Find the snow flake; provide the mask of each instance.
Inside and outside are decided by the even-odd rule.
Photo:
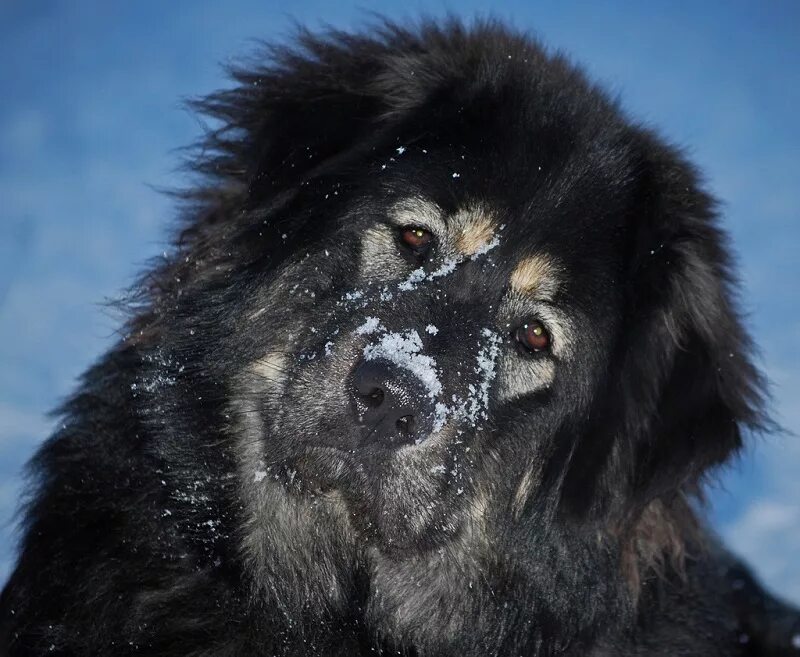
[[[355,333],[358,335],[368,335],[372,334],[376,332],[380,329],[380,320],[375,317],[367,316],[364,323],[355,329]]]
[[[349,292],[344,295],[344,299],[348,301],[352,301],[360,299],[364,296],[363,292],[359,290],[356,290]]]

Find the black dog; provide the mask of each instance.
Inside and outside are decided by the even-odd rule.
[[[741,448],[743,432],[764,428],[761,379],[751,363],[751,340],[734,307],[731,264],[712,200],[683,156],[652,132],[632,122],[573,66],[500,25],[484,23],[469,29],[454,21],[407,30],[385,23],[367,35],[301,33],[294,48],[273,48],[261,69],[235,72],[238,86],[197,103],[221,125],[203,142],[196,166],[202,180],[186,196],[185,220],[169,259],[153,266],[137,287],[125,338],[86,373],[79,391],[62,409],[64,427],[42,447],[31,466],[35,487],[27,507],[20,561],[0,600],[0,649],[7,655],[423,655],[716,656],[792,654],[797,615],[767,595],[703,528],[694,506],[706,474]]]

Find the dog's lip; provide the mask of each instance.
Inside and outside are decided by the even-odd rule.
[[[375,479],[376,473],[387,463],[403,452],[420,449],[428,439],[415,443],[399,446],[376,444],[348,449],[338,447],[313,445],[307,446],[297,452],[282,459],[280,465],[285,468],[296,472],[316,489],[334,488],[339,489],[357,486],[366,486]]]
[[[299,479],[305,482],[312,488],[318,490],[350,488],[355,484],[366,483],[366,472],[364,467],[353,451],[347,451],[341,448],[326,446],[307,446],[300,451],[281,460],[280,466],[299,474]]]
[[[357,449],[360,452],[380,454],[387,453],[394,453],[403,450],[415,449],[426,443],[434,434],[434,432],[417,433],[408,440],[391,435],[368,433],[360,438]]]

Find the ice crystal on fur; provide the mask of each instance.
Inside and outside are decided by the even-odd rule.
[[[369,316],[362,325],[356,328],[355,333],[358,335],[369,335],[374,333],[379,330],[380,326],[380,321],[378,318]]]
[[[487,419],[487,412],[491,387],[496,375],[496,362],[500,354],[500,347],[502,343],[502,337],[490,329],[484,328],[480,334],[487,340],[481,347],[476,357],[477,364],[474,370],[478,377],[478,385],[468,384],[468,395],[465,399],[453,394],[451,405],[439,404],[436,408],[436,424],[439,430],[444,425],[449,417],[465,420],[474,423],[481,419]]]
[[[423,268],[419,268],[411,272],[407,279],[398,285],[398,289],[402,291],[410,291],[415,289],[417,284],[426,279],[426,273]]]
[[[479,417],[486,419],[486,409],[488,408],[489,396],[491,385],[496,376],[496,362],[500,352],[500,346],[502,339],[497,333],[485,327],[480,334],[488,340],[478,354],[476,372],[479,376],[479,387],[469,401],[469,418],[473,420]]]

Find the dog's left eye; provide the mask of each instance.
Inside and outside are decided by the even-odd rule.
[[[514,336],[518,343],[529,352],[541,352],[549,350],[551,342],[550,336],[544,325],[539,320],[534,320],[516,329]]]
[[[415,254],[420,255],[424,254],[430,247],[433,241],[433,235],[426,229],[414,226],[407,226],[400,229],[400,239],[403,244],[412,250]]]

